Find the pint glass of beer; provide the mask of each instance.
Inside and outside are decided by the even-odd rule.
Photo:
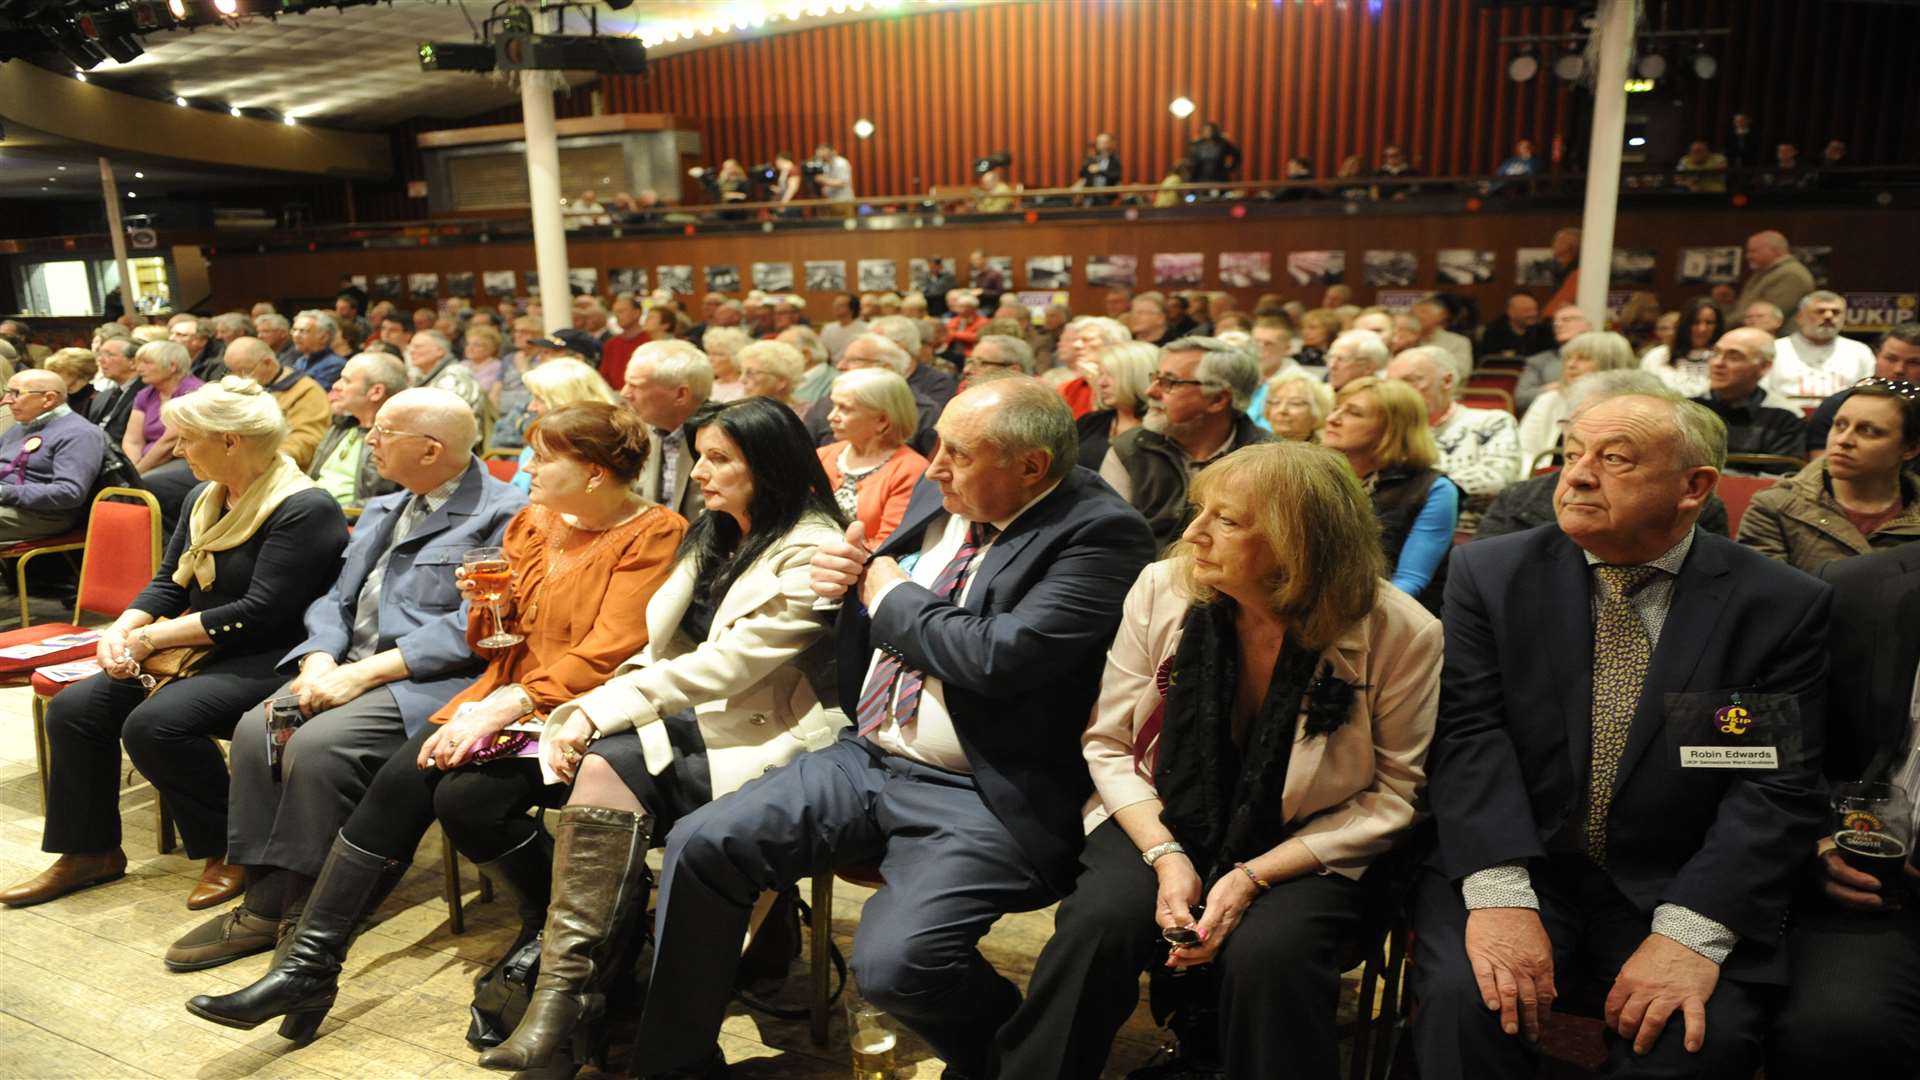
[[[896,1050],[899,1040],[898,1024],[890,1016],[860,996],[849,985],[845,995],[854,1080],[892,1080],[896,1075]]]
[[[1900,903],[1910,898],[1904,871],[1912,838],[1913,806],[1910,795],[1897,785],[1883,782],[1848,782],[1835,785],[1831,803],[1833,811],[1833,840],[1845,864],[1880,881],[1882,898]]]

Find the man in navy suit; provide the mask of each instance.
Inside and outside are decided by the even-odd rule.
[[[1890,884],[1845,865],[1824,833],[1812,854],[1814,864],[1806,893],[1797,898],[1788,941],[1793,978],[1784,1011],[1772,1025],[1767,1069],[1769,1077],[1806,1077],[1839,1060],[1859,1076],[1909,1075],[1920,1058],[1920,874],[1910,860],[1905,878]],[[1910,797],[1920,793],[1920,579],[1920,545],[1912,544],[1824,564],[1817,575],[1834,586],[1830,692],[1833,703],[1824,764],[1830,782],[1883,781],[1900,785]]]
[[[1794,882],[1826,817],[1819,767],[1824,734],[1830,589],[1813,578],[1694,527],[1725,457],[1725,426],[1702,407],[1666,394],[1621,394],[1586,405],[1573,417],[1555,501],[1557,524],[1472,544],[1455,551],[1445,597],[1446,659],[1427,791],[1441,843],[1417,890],[1414,1039],[1423,1077],[1532,1077],[1535,1042],[1556,996],[1604,995],[1609,1076],[1750,1077],[1760,1060],[1761,998],[1786,978],[1782,931]]]
[[[466,639],[468,613],[453,579],[467,549],[498,544],[506,526],[527,500],[517,487],[497,480],[469,451],[478,427],[465,401],[445,390],[418,388],[401,391],[382,406],[367,439],[380,476],[400,484],[403,490],[368,501],[352,533],[337,580],[305,613],[308,637],[280,663],[294,678],[276,694],[296,697],[306,720],[288,743],[279,776],[267,767],[264,703],[241,721],[233,738],[228,860],[248,868],[248,893],[240,908],[188,933],[167,952],[166,963],[177,972],[211,967],[273,946],[277,924],[292,914],[324,863],[335,837],[381,765],[445,703],[472,681],[483,665]],[[531,890],[544,905],[551,856],[531,852],[506,885],[518,896]]]
[[[843,864],[877,862],[887,886],[866,903],[851,967],[861,993],[923,1036],[949,1065],[949,1075],[985,1075],[995,1031],[1014,1011],[1021,995],[977,951],[976,944],[1001,914],[1042,908],[1070,889],[1082,836],[1079,811],[1092,786],[1079,746],[1127,588],[1154,554],[1147,523],[1095,475],[1077,467],[1073,418],[1058,394],[1032,378],[1008,378],[955,396],[939,420],[940,446],[897,531],[870,554],[857,522],[841,543],[822,547],[813,564],[815,592],[843,604],[837,630],[840,699],[853,724],[834,746],[807,754],[682,820],[669,835],[660,892],[656,957],[639,1039],[652,1071],[714,1067],[714,1042],[734,981],[734,958],[756,896]]]

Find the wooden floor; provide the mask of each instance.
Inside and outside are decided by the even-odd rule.
[[[441,890],[439,832],[429,833],[412,870],[349,957],[339,1001],[314,1044],[295,1050],[266,1026],[249,1033],[198,1021],[182,1007],[189,995],[240,988],[265,971],[265,955],[204,972],[173,975],[160,961],[169,943],[211,913],[188,913],[183,903],[200,867],[179,855],[156,855],[153,790],[135,775],[120,800],[129,865],[126,879],[36,907],[0,912],[0,1078],[266,1078],[499,1077],[477,1067],[464,1039],[472,978],[508,944],[514,929],[501,903],[478,904],[476,871],[463,864],[468,932],[451,934]],[[27,689],[0,690],[0,881],[10,883],[38,872],[51,859],[39,850],[42,828]],[[828,1047],[813,1048],[802,1023],[773,1021],[736,1006],[724,1022],[721,1044],[738,1077],[798,1079],[848,1076],[848,1046],[838,1010]],[[1053,923],[1051,910],[1004,919],[982,944],[986,956],[1023,986]],[[1120,1077],[1150,1055],[1156,1035],[1142,1005],[1113,1051],[1108,1075]],[[846,952],[867,890],[837,885],[834,936]],[[940,1076],[942,1066],[921,1047],[903,1047],[901,1078]],[[805,974],[799,967],[784,996],[799,1001]]]

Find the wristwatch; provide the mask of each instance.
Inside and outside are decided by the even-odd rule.
[[[1144,863],[1151,867],[1160,857],[1174,853],[1185,853],[1184,847],[1177,841],[1170,840],[1148,848],[1140,854]]]

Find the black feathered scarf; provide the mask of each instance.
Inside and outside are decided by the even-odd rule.
[[[1301,713],[1307,713],[1307,735],[1326,735],[1349,717],[1354,688],[1323,671],[1315,677],[1318,654],[1301,647],[1289,634],[1277,657],[1266,697],[1247,729],[1244,751],[1234,745],[1231,709],[1238,686],[1240,658],[1234,603],[1224,600],[1190,607],[1165,691],[1164,716],[1156,747],[1153,780],[1163,806],[1160,818],[1210,884],[1235,864],[1262,854],[1287,839],[1294,830],[1285,820],[1282,798]]]

